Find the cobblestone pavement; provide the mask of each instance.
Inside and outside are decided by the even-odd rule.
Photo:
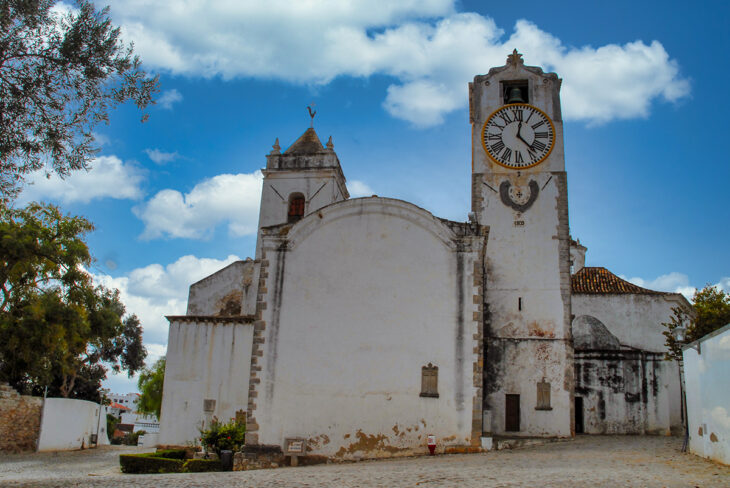
[[[121,486],[162,488],[173,487],[344,487],[513,487],[730,487],[730,467],[722,466],[679,451],[682,439],[661,437],[613,436],[580,436],[576,440],[516,450],[466,455],[447,455],[280,469],[225,473],[146,475],[124,475],[119,472],[117,455],[124,452],[144,452],[144,449],[110,447],[84,451],[0,456],[0,486],[67,487],[83,486],[116,488]]]

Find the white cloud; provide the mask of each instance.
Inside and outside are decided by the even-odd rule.
[[[690,302],[697,288],[689,284],[689,277],[685,274],[677,272],[671,272],[649,281],[639,277],[628,278],[622,275],[620,277],[639,286],[653,290],[680,293],[684,295]],[[730,292],[730,277],[723,277],[718,283],[714,285],[716,288]]]
[[[689,82],[680,76],[677,64],[658,41],[609,44],[598,47],[565,47],[559,39],[526,20],[518,20],[508,38],[492,19],[475,13],[456,13],[456,0],[407,1],[325,0],[292,3],[286,0],[222,2],[212,4],[201,2],[131,0],[112,4],[112,14],[148,65],[177,74],[208,77],[278,79],[296,83],[326,84],[338,76],[368,77],[377,73],[396,79],[388,89],[382,106],[392,115],[422,127],[440,124],[447,113],[467,106],[466,84],[475,74],[484,73],[491,67],[503,65],[507,54],[515,47],[522,52],[528,65],[538,65],[557,72],[565,80],[561,92],[564,118],[599,123],[619,119],[648,116],[653,100],[675,101],[689,94]]]
[[[375,193],[367,184],[361,181],[355,180],[351,180],[346,183],[347,189],[349,193],[351,198],[370,196],[374,195]]]
[[[185,315],[189,285],[215,272],[233,262],[239,260],[238,256],[230,255],[223,259],[203,258],[188,255],[180,258],[176,261],[167,265],[153,264],[134,270],[126,275],[116,277],[105,274],[92,274],[96,283],[119,290],[121,299],[125,305],[128,314],[137,314],[144,330],[143,340],[148,353],[145,363],[149,366],[166,353],[168,334],[168,324],[165,315]],[[137,391],[137,374],[130,379],[125,373],[115,374],[110,372],[104,386],[118,393]]]
[[[156,149],[148,149],[150,148],[144,150],[150,159],[157,164],[160,165],[173,161],[179,157],[179,154],[176,152],[167,153],[155,148]]]
[[[129,314],[135,313],[139,318],[144,329],[144,341],[150,352],[160,352],[167,344],[168,323],[164,316],[169,315],[180,315],[185,314],[189,285],[240,259],[237,255],[230,255],[223,259],[203,258],[188,255],[180,258],[176,261],[167,265],[153,264],[136,269],[125,275],[116,277],[106,274],[93,274],[95,282],[120,291],[120,296]]]
[[[93,134],[94,142],[95,142],[100,146],[104,146],[110,144],[111,141],[109,137],[103,134],[102,134],[95,132]]]
[[[177,190],[167,189],[160,191],[148,201],[135,208],[134,212],[145,224],[145,229],[141,237],[146,240],[163,237],[200,239],[209,237],[217,225],[227,221],[229,232],[233,235],[239,236],[253,234],[257,231],[258,215],[263,174],[259,171],[249,174],[222,174],[198,183],[190,192],[183,194]]]
[[[124,163],[114,155],[97,157],[91,164],[92,168],[88,171],[80,170],[72,172],[69,176],[62,178],[53,172],[46,178],[46,171],[42,170],[33,174],[28,178],[29,184],[23,192],[21,197],[21,201],[42,200],[59,201],[63,203],[79,202],[87,203],[95,199],[105,198],[126,199],[137,199],[142,197],[142,191],[140,187],[143,180],[142,170],[129,163]]]
[[[183,100],[183,97],[177,89],[173,89],[171,90],[167,90],[162,92],[159,98],[156,102],[163,108],[166,109],[171,110],[174,104]]]

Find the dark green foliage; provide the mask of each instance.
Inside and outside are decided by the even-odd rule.
[[[115,415],[107,414],[106,417],[107,432],[110,442],[111,440],[116,428],[116,425],[121,421],[114,416]]]
[[[673,307],[670,322],[661,324],[667,328],[663,333],[665,337],[665,343],[669,351],[665,354],[667,359],[682,360],[682,346],[695,341],[716,330],[730,323],[730,295],[722,290],[708,284],[703,289],[695,291],[693,298],[693,304],[691,312],[681,307]],[[674,336],[676,329],[681,327],[686,328],[684,340],[680,341]]]
[[[141,393],[140,397],[137,402],[137,407],[139,411],[147,414],[154,414],[159,420],[161,409],[163,387],[165,372],[165,358],[163,357],[156,362],[152,368],[146,368],[141,371],[138,381],[138,387]]]
[[[244,444],[246,427],[245,423],[239,422],[232,420],[227,423],[220,423],[215,417],[210,425],[209,429],[201,431],[201,444],[209,451],[213,451],[220,455],[220,450],[226,450],[239,451]]]
[[[91,1],[79,0],[72,10],[54,9],[58,0],[5,0],[0,3],[0,200],[10,200],[16,196],[26,174],[45,167],[63,176],[74,170],[87,169],[98,151],[98,144],[94,142],[93,129],[101,122],[108,122],[109,111],[124,102],[131,101],[142,110],[149,105],[158,86],[158,78],[151,78],[141,68],[140,60],[120,38],[120,30],[112,25],[106,8],[98,12]]]
[[[85,270],[93,263],[84,236],[93,229],[91,223],[80,217],[65,215],[55,206],[32,203],[25,208],[15,209],[0,206],[0,381],[6,381],[22,392],[40,395],[48,388],[48,395],[97,401],[102,400],[99,391],[109,365],[115,371],[126,370],[130,376],[144,366],[145,349],[142,344],[142,329],[135,315],[124,318],[125,310],[117,291],[93,285],[91,277]]]
[[[186,455],[186,450],[182,449],[167,449],[165,450],[159,450],[153,453],[147,453],[148,456],[153,457],[161,457],[171,459],[180,459],[184,460]]]
[[[203,472],[222,471],[221,462],[217,460],[193,459],[185,460],[186,450],[160,450],[160,451],[149,453],[125,455],[120,455],[120,463],[122,472],[127,473],[139,474],[160,473],[189,472]]]
[[[220,460],[194,459],[190,459],[185,462],[183,469],[186,472],[206,472],[223,471],[222,466]]]
[[[140,474],[163,473],[175,473],[182,472],[185,461],[181,459],[153,456],[158,453],[147,453],[145,454],[138,454],[120,455],[120,465],[123,473]]]

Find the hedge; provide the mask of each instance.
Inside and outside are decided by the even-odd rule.
[[[128,454],[120,455],[120,464],[122,472],[132,474],[168,473],[189,472],[199,472],[222,471],[220,460],[193,459],[185,460],[185,450],[163,450],[156,452],[137,454]]]
[[[141,474],[158,473],[171,473],[182,472],[184,464],[184,460],[149,456],[156,453],[147,453],[145,454],[136,454],[120,455],[120,465],[123,473]]]
[[[190,459],[185,462],[183,468],[184,472],[201,472],[222,471],[223,469],[220,460],[196,459]]]

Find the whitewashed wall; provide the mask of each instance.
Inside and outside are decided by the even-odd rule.
[[[590,315],[599,319],[622,344],[648,351],[657,352],[666,352],[665,337],[661,334],[665,329],[661,324],[670,320],[672,307],[682,305],[682,300],[678,294],[657,295],[641,294],[574,294],[572,300],[573,314],[577,317],[581,315]]]
[[[700,352],[690,347],[685,347],[683,351],[690,443],[689,448],[692,453],[726,464],[730,465],[730,324],[711,335],[699,340]]]
[[[236,411],[247,409],[252,332],[252,325],[245,323],[212,318],[198,321],[178,318],[170,323],[159,438],[158,442],[163,445],[183,445],[200,437],[199,429],[204,421],[210,422],[203,410],[203,399],[216,399],[215,411],[211,414],[224,422],[236,417]]]
[[[670,320],[672,307],[688,305],[686,301],[678,294],[651,295],[647,294],[574,294],[572,298],[572,312],[575,317],[586,315],[594,317],[601,321],[612,335],[616,337],[622,345],[651,352],[666,353],[665,338],[662,333],[665,329],[662,323]],[[656,379],[660,388],[667,391],[661,394],[667,402],[656,407],[662,410],[667,409],[669,426],[674,432],[680,431],[682,426],[681,399],[678,365],[673,361],[664,361]]]
[[[245,315],[244,304],[252,299],[249,295],[256,295],[256,287],[252,286],[252,281],[254,262],[249,259],[245,261],[237,261],[195,283],[190,286],[187,310],[187,315],[218,316]]]
[[[472,437],[473,403],[477,394],[474,378],[477,360],[477,333],[474,270],[484,238],[478,237],[473,244],[462,242],[465,252],[456,252],[455,234],[431,214],[406,202],[379,198],[353,199],[326,207],[297,224],[287,233],[274,230],[264,238],[266,282],[263,294],[266,327],[258,366],[262,368],[256,379],[255,418],[259,443],[282,445],[286,437],[306,437],[314,454],[345,458],[386,456],[426,451],[426,434],[436,434],[440,447],[451,444],[469,444]],[[421,398],[421,368],[429,363],[438,366],[438,398]],[[287,252],[279,251],[285,234]]]
[[[41,429],[37,447],[37,451],[60,450],[66,450],[86,448],[91,446],[91,434],[97,434],[97,445],[109,445],[106,429],[106,407],[89,401],[63,398],[45,398],[41,422]]]

